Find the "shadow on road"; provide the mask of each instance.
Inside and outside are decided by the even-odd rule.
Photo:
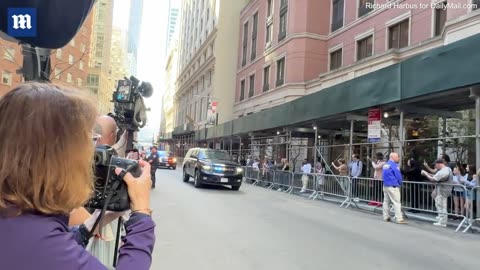
[[[239,191],[235,191],[230,188],[230,187],[219,185],[209,185],[203,184],[201,188],[199,188],[197,189],[203,192],[207,192],[211,193],[216,192],[228,192],[234,194],[243,194],[242,190],[242,186]],[[194,187],[194,182],[191,181],[187,183],[193,187]]]

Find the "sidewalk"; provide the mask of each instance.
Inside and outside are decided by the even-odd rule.
[[[432,223],[436,222],[436,214],[432,213],[424,212],[414,213],[408,212],[408,209],[403,209],[404,214],[406,218],[422,222]],[[353,199],[351,203],[348,208],[353,208],[371,212],[381,215],[382,213],[382,208],[381,204],[378,206],[369,205],[367,202],[362,201],[354,202]],[[325,194],[322,196],[318,196],[317,200],[331,202],[340,205],[345,201],[345,198],[341,198]],[[300,190],[294,189],[290,194],[303,197],[307,199],[312,199],[313,192],[300,193]],[[457,228],[463,220],[451,220],[449,217],[448,223],[448,227],[453,228]],[[480,224],[476,223],[472,227],[470,231],[472,233],[480,233]],[[270,187],[268,184],[260,181],[256,186],[266,188]],[[467,225],[465,224],[460,228],[459,232],[461,232],[465,229]],[[274,188],[271,190],[278,192],[283,192],[278,190]],[[243,182],[246,183],[251,184],[249,180],[248,182]]]

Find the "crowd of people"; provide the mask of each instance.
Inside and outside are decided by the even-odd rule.
[[[324,189],[326,178],[330,175],[336,175],[351,180],[351,197],[358,202],[361,195],[368,194],[366,199],[384,207],[384,221],[391,221],[389,214],[391,204],[395,210],[395,221],[401,224],[406,223],[401,209],[402,195],[404,204],[408,200],[409,211],[416,213],[426,209],[425,196],[425,186],[431,187],[433,191],[429,190],[428,200],[432,199],[434,203],[434,210],[438,214],[434,226],[447,227],[448,213],[453,214],[449,217],[454,220],[462,219],[472,211],[475,205],[476,195],[472,189],[480,184],[478,180],[478,174],[474,165],[460,164],[451,161],[449,155],[441,155],[434,163],[433,169],[425,160],[422,164],[413,155],[406,160],[406,166],[401,169],[399,153],[390,153],[386,161],[383,153],[377,153],[373,158],[367,157],[367,164],[363,164],[359,155],[353,154],[349,163],[345,159],[341,158],[331,163],[331,167],[327,167],[320,158],[313,167],[309,160],[304,159],[300,168],[302,187],[299,193],[304,193],[313,186],[319,192]],[[258,171],[261,180],[271,182],[272,170],[281,171],[290,171],[288,159],[282,158],[279,163],[266,156],[261,162],[257,157],[250,156],[242,163],[243,158],[238,158],[242,165],[252,167],[254,171]],[[277,178],[275,182],[279,184],[278,191],[287,191],[289,185],[286,174],[277,173]],[[365,174],[366,166],[371,166],[373,176],[369,177]],[[365,181],[369,181],[368,185],[369,193],[364,191]],[[453,210],[449,212],[447,208],[450,203]],[[403,184],[405,180],[408,185]],[[383,202],[381,198],[383,193]]]

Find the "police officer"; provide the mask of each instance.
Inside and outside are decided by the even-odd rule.
[[[390,202],[393,204],[395,212],[395,219],[398,224],[406,224],[406,221],[404,220],[401,208],[401,194],[400,189],[402,182],[402,175],[398,164],[400,159],[398,153],[392,152],[389,157],[390,157],[388,162],[384,164],[382,173],[383,179],[383,190],[384,194],[383,211],[383,217],[384,221],[390,222],[391,220],[389,212],[390,208]]]
[[[147,160],[150,163],[151,167],[151,174],[152,184],[152,188],[155,188],[156,179],[155,177],[155,173],[158,167],[159,163],[159,157],[157,151],[158,150],[156,146],[152,146],[154,147],[151,147],[151,152]]]

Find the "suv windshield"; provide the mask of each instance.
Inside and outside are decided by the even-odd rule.
[[[226,160],[231,160],[229,153],[227,152],[216,150],[202,150],[204,151],[200,151],[199,156],[200,159],[207,159]]]
[[[160,157],[173,157],[173,153],[166,151],[158,151],[159,158]]]

